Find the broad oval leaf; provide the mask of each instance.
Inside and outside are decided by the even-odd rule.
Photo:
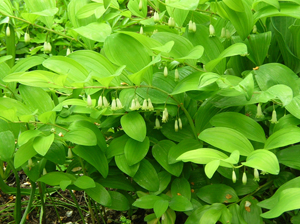
[[[215,115],[210,121],[210,122],[213,126],[222,127],[226,127],[237,130],[238,131],[244,135],[249,139],[255,141],[264,143],[266,141],[265,134],[263,129],[256,121],[249,117],[240,113],[232,112],[225,112]]]
[[[54,140],[54,134],[51,134],[47,136],[38,136],[34,139],[33,144],[33,146],[37,153],[38,153],[43,156],[47,153]]]
[[[133,178],[134,181],[142,187],[150,191],[155,191],[159,190],[159,180],[158,175],[155,169],[151,163],[148,160],[144,159],[140,162],[140,166],[139,169]]]
[[[253,151],[250,155],[248,155],[246,162],[241,163],[243,164],[243,165],[258,169],[272,174],[276,175],[280,172],[279,163],[275,154],[269,151],[262,149],[259,150],[257,150]]]
[[[115,161],[118,168],[123,172],[129,176],[132,177],[135,175],[139,168],[139,163],[137,163],[133,165],[130,166],[127,161],[124,155],[124,154],[120,155],[115,156]]]
[[[87,176],[81,176],[76,179],[73,184],[81,189],[85,189],[94,188],[96,187],[96,185],[94,181],[91,177]]]
[[[130,209],[130,205],[128,200],[122,193],[115,191],[109,191],[109,193],[111,197],[111,205],[107,206],[109,208],[113,210],[122,211],[126,211]]]
[[[237,131],[233,129],[224,127],[214,127],[216,128],[212,128],[206,129],[200,133],[199,138],[200,139],[208,143],[225,151],[230,152],[237,150],[240,152],[240,155],[248,156],[254,149],[252,145],[249,141],[244,135]]]
[[[10,131],[3,131],[5,132],[0,132],[0,160],[8,162],[12,157],[15,150],[15,139],[13,133]]]
[[[290,127],[292,128],[287,128],[281,129],[270,136],[265,143],[265,147],[264,148],[270,150],[268,149],[273,149],[285,146],[299,142],[300,136],[300,128],[296,127]]]
[[[300,188],[290,188],[282,191],[279,195],[279,199],[276,205],[269,211],[261,215],[262,217],[268,219],[275,218],[279,216],[284,212],[293,210],[298,209],[300,208]]]
[[[167,211],[169,204],[170,203],[166,200],[163,199],[156,201],[154,205],[154,212],[157,218],[159,218]]]
[[[174,195],[169,203],[169,207],[175,211],[189,211],[193,209],[193,206],[191,202],[186,197],[179,195]]]
[[[147,136],[142,143],[133,139],[129,139],[126,143],[124,150],[124,154],[126,159],[129,166],[131,166],[141,161],[147,154],[149,149],[150,143],[149,139]]]
[[[216,203],[227,203],[236,202],[238,199],[238,197],[234,189],[224,184],[211,184],[213,185],[208,185],[201,188],[197,193],[197,195],[199,198],[207,203],[211,204]]]
[[[300,154],[300,145],[295,145],[281,150],[277,152],[276,156],[277,156],[279,163],[283,164],[294,169],[296,169],[300,170],[300,164],[299,157],[298,157]]]
[[[103,151],[97,146],[93,146],[87,147],[89,146],[83,146],[77,145],[74,149],[73,147],[73,152],[85,160],[96,168],[104,178],[106,178],[108,174],[108,162],[106,157]]]
[[[261,216],[262,212],[261,208],[256,204],[258,204],[258,200],[254,197],[250,195],[245,197],[244,197],[240,204],[240,213],[243,219],[248,224],[262,224],[264,223],[262,218]]]
[[[107,37],[111,34],[112,30],[110,25],[106,23],[92,22],[94,23],[89,23],[88,25],[79,27],[80,28],[75,28],[74,31],[86,38],[99,42],[104,42]]]
[[[143,142],[146,136],[146,124],[143,118],[139,113],[135,112],[130,112],[122,117],[121,120],[121,124],[123,129],[128,136],[135,140],[140,141],[138,142]]]
[[[95,183],[95,187],[93,188],[85,189],[85,192],[94,200],[98,203],[105,206],[110,206],[112,202],[111,196],[110,195],[108,191],[100,184],[96,182]]]
[[[142,197],[141,197],[136,200],[133,204],[133,206],[134,206],[145,209],[150,209],[154,208],[154,205],[156,201],[160,200],[162,199],[158,196],[154,195],[147,195]]]
[[[183,163],[179,163],[171,164],[168,163],[168,155],[170,148],[174,146],[176,144],[171,141],[167,140],[162,140],[164,141],[161,141],[157,144],[153,146],[152,151],[153,156],[160,165],[167,171],[173,175],[178,177],[181,173],[183,168]]]
[[[97,138],[95,134],[92,130],[88,128],[81,127],[74,130],[72,130],[66,133],[64,137],[65,140],[75,143],[79,145],[92,146],[97,145]]]

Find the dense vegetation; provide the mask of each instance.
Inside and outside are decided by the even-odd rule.
[[[0,162],[6,169],[0,169],[0,187],[3,192],[16,196],[14,216],[15,223],[24,223],[34,200],[42,200],[40,208],[40,223],[45,210],[44,195],[57,189],[81,191],[85,192],[92,221],[96,223],[100,206],[119,211],[128,211],[129,217],[138,209],[152,209],[153,214],[145,216],[145,223],[173,224],[178,220],[187,224],[230,223],[234,224],[285,223],[300,223],[300,179],[299,175],[300,105],[300,0],[226,0],[220,1],[198,0],[19,0],[0,0],[0,44]],[[20,188],[19,172],[24,172],[31,181],[31,189]],[[13,174],[16,179],[16,187],[7,186],[6,181]],[[30,195],[27,207],[21,206],[21,195]],[[119,222],[131,222],[125,218]]]

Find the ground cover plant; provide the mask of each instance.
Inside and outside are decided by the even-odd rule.
[[[0,187],[2,192],[15,196],[14,223],[25,223],[34,203],[38,202],[39,223],[45,223],[46,206],[45,199],[54,192],[69,190],[73,198],[73,206],[78,208],[81,223],[87,222],[81,211],[82,207],[72,192],[84,192],[89,216],[92,223],[107,223],[104,210],[126,211],[127,216],[119,218],[119,223],[130,223],[132,214],[143,209],[151,213],[144,217],[144,222],[168,224],[177,223],[193,224],[226,223],[238,224],[279,223],[299,223],[300,193],[299,161],[300,149],[300,78],[300,0],[228,0],[218,1],[196,0],[30,0],[0,0],[0,89],[0,162],[4,169],[0,169]],[[20,183],[20,172],[25,173],[30,183],[27,190]],[[9,186],[6,181],[13,176],[17,186]],[[21,199],[22,195],[28,195],[25,207]]]

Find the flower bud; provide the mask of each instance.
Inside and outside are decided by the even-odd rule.
[[[196,32],[197,28],[196,24],[197,23],[193,22],[192,27],[192,31],[195,32]]]
[[[153,106],[150,98],[148,98],[148,109],[147,107],[148,111],[153,111],[154,109],[154,107]]]
[[[46,41],[44,43],[44,49],[45,53],[47,53],[51,52],[52,49],[51,44]]]
[[[168,75],[168,69],[165,65],[164,70],[164,76],[167,77]]]
[[[116,99],[113,99],[111,105],[111,109],[113,110],[117,110],[117,108]]]
[[[178,132],[178,120],[176,118],[174,126],[175,132]]]
[[[73,156],[71,148],[68,148],[68,153],[67,158],[73,158]]]
[[[140,30],[140,34],[143,34],[143,27],[141,25]]]
[[[175,27],[175,21],[173,17],[170,17],[168,21],[168,26],[171,27]]]
[[[274,124],[278,123],[277,118],[277,114],[275,108],[272,113],[272,117],[270,121],[270,122]]]
[[[117,109],[122,109],[123,107],[123,106],[119,98],[117,98],[116,101],[117,105]]]
[[[178,120],[179,128],[182,129],[182,122],[181,118],[178,118]]]
[[[237,178],[236,175],[235,171],[233,169],[232,174],[232,182],[235,183],[236,183]]]
[[[263,118],[264,116],[263,112],[262,111],[262,110],[260,102],[257,106],[257,109],[256,118]]]
[[[192,20],[190,20],[188,26],[188,31],[191,32],[192,32],[192,28],[193,24]]]
[[[257,169],[255,167],[254,172],[254,179],[255,181],[259,181],[260,180],[259,175],[259,173]]]
[[[136,103],[135,99],[132,99],[130,108],[128,109],[132,110],[136,110],[136,105],[135,101]]]
[[[153,15],[154,22],[159,22],[160,19],[159,16],[158,12],[154,12],[154,17]]]
[[[137,98],[135,98],[135,104],[137,109],[135,110],[139,110],[141,107],[141,106]]]
[[[70,48],[67,48],[66,55],[67,56],[71,53]]]
[[[209,37],[211,37],[215,36],[215,30],[213,25],[211,23],[209,26]]]
[[[50,132],[51,131],[53,133],[57,132],[56,131],[56,129],[55,128],[51,128]]]
[[[162,121],[164,123],[166,123],[168,120],[168,111],[166,107],[163,112]]]
[[[139,11],[141,11],[143,7],[143,0],[140,0],[139,5]]]
[[[225,32],[227,34],[225,35],[227,39],[230,39],[231,38],[231,34],[229,30],[227,28]]]
[[[101,95],[100,94],[98,101],[97,107],[100,108],[103,106],[103,100]]]
[[[57,135],[60,137],[64,137],[63,133],[61,132]]]
[[[226,30],[224,26],[221,31],[221,38],[225,38],[226,36]]]
[[[25,43],[30,43],[30,37],[29,33],[25,33],[24,35],[24,39]]]
[[[179,74],[178,69],[175,69],[175,81],[178,81],[179,79]]]
[[[33,166],[33,162],[31,158],[28,160],[28,167],[31,168]]]
[[[7,25],[6,30],[6,36],[9,37],[10,37],[11,32],[10,29],[9,25]]]
[[[103,106],[105,107],[109,107],[109,104],[105,96],[103,96],[102,100],[103,98]]]
[[[247,177],[245,172],[244,171],[242,178],[242,182],[245,186],[247,183]]]
[[[157,117],[155,121],[155,125],[154,129],[161,129],[162,127],[161,126],[158,118]]]
[[[255,33],[257,33],[257,26],[255,25],[254,24],[252,32]]]
[[[89,94],[87,97],[87,103],[88,107],[92,107],[92,100]]]
[[[148,106],[147,105],[147,101],[148,100],[144,99],[143,104],[141,109],[143,110],[147,110]]]

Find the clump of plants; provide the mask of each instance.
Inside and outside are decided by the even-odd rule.
[[[106,222],[105,209],[128,212],[128,218],[139,208],[151,210],[152,214],[145,216],[144,221],[148,223],[172,224],[177,221],[184,224],[230,223],[299,223],[300,183],[299,179],[300,99],[299,82],[300,62],[300,5],[298,1],[258,0],[227,0],[219,1],[197,0],[102,0],[23,0],[0,0],[1,31],[0,66],[0,163],[5,164],[6,170],[0,169],[0,187],[3,192],[16,196],[14,218],[16,223],[24,223],[38,194],[41,201],[40,218],[42,223],[46,207],[43,200],[51,189],[84,191],[92,223]],[[19,171],[24,172],[30,180],[31,189],[20,188]],[[21,207],[21,197],[25,194],[30,194],[27,208]],[[13,174],[16,180],[16,187],[7,186],[6,179]],[[130,223],[129,219],[121,216],[120,223]],[[83,224],[85,219],[80,212]]]

